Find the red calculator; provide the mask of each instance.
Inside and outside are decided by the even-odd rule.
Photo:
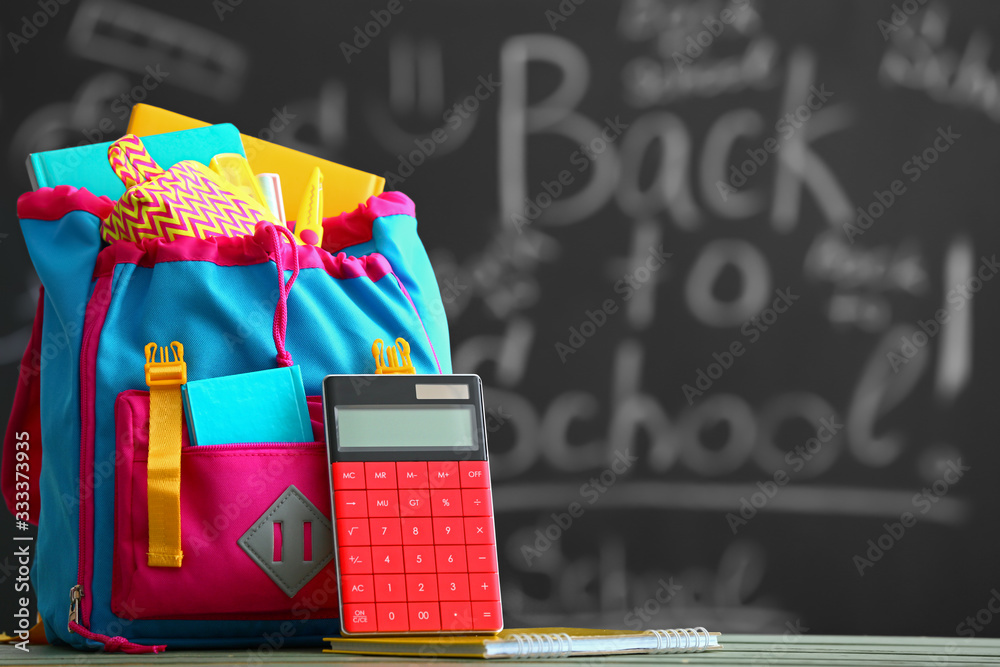
[[[329,375],[323,382],[324,407],[330,465],[336,565],[338,574],[341,627],[343,634],[488,634],[503,629],[481,380],[477,375]]]

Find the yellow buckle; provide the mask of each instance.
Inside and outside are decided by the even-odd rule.
[[[157,348],[157,344],[153,341],[145,346],[145,354],[146,362],[144,367],[146,384],[151,387],[156,386],[178,386],[187,382],[186,365],[183,359],[183,345],[175,340],[169,347],[159,347],[159,361],[155,361]],[[173,361],[169,357],[169,350],[173,350]]]
[[[416,374],[415,369],[410,359],[410,347],[407,341],[401,337],[396,339],[396,346],[384,346],[382,339],[377,339],[373,342],[372,353],[376,363],[376,374]],[[383,348],[385,358],[383,362]]]

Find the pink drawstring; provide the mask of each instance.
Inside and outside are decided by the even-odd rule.
[[[287,367],[293,365],[292,357],[285,347],[285,339],[287,324],[287,297],[299,273],[298,249],[292,234],[288,229],[282,226],[260,222],[255,231],[255,237],[263,228],[268,234],[270,239],[278,275],[279,293],[273,325],[273,336],[277,353],[277,361],[279,366]],[[284,267],[282,253],[282,239],[278,235],[283,235],[293,247],[292,256],[293,260],[292,273],[288,281],[284,282]]]
[[[69,621],[69,628],[70,630],[88,639],[103,643],[105,652],[120,652],[130,654],[159,653],[166,650],[167,645],[143,645],[132,643],[125,638],[120,636],[111,637],[89,631],[81,625],[74,621]]]

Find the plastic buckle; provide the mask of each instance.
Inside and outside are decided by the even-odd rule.
[[[144,366],[146,384],[151,387],[158,386],[178,386],[187,382],[187,369],[183,357],[183,345],[175,340],[167,347],[163,346],[159,347],[159,361],[155,361],[158,344],[151,342],[145,346],[145,354],[146,362]],[[169,358],[171,349],[173,353],[173,360]]]

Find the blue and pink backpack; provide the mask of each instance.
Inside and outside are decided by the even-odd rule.
[[[324,248],[293,244],[270,223],[259,223],[253,236],[116,241],[102,247],[98,228],[115,203],[66,185],[23,194],[17,206],[26,245],[43,286],[29,345],[21,363],[15,402],[6,432],[0,487],[12,513],[39,526],[31,581],[49,642],[81,648],[153,653],[164,646],[245,648],[314,645],[339,631],[336,576],[332,555],[328,479],[320,399],[322,378],[329,373],[373,373],[372,341],[405,336],[417,373],[451,373],[448,328],[435,276],[417,233],[413,202],[397,191],[369,198],[357,210],[324,221]],[[180,486],[182,567],[148,566],[147,461],[149,450],[149,403],[142,350],[150,342],[167,345],[182,342],[189,381],[297,364],[301,370],[315,438],[311,443],[252,442],[193,447],[183,433]],[[240,538],[269,527],[276,502],[311,520],[296,568],[250,556]]]

